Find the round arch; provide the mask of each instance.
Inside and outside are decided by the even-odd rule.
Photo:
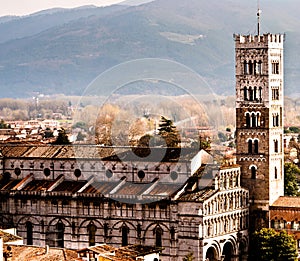
[[[205,254],[205,260],[208,261],[215,261],[219,260],[220,253],[219,255],[219,253],[218,246],[214,244],[210,246],[207,250]]]

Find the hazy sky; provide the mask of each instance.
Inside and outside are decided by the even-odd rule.
[[[7,0],[0,0],[0,16],[9,15],[25,15],[36,12],[38,11],[56,7],[60,7],[69,8],[76,7],[84,5],[91,5],[102,6],[115,4],[123,1],[121,0]]]

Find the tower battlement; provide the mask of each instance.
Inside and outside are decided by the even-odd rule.
[[[241,46],[246,47],[251,47],[251,45],[260,46],[264,46],[266,47],[272,45],[275,47],[283,47],[284,38],[284,34],[275,34],[265,33],[267,34],[259,35],[250,35],[252,34],[246,35],[234,34],[233,36],[237,47]]]

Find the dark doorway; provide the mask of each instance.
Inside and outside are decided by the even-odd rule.
[[[229,242],[228,242],[224,245],[222,255],[224,257],[223,261],[231,261],[233,257],[233,248],[231,243]]]
[[[217,261],[217,255],[215,249],[212,247],[211,247],[207,250],[206,255],[206,260],[211,261]]]

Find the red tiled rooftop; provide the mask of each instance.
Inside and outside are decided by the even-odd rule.
[[[300,208],[300,197],[296,197],[280,196],[272,205],[272,207],[285,207],[296,208]]]

